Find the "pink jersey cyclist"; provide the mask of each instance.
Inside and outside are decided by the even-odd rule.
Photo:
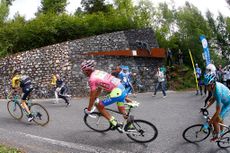
[[[90,76],[89,80],[89,84],[91,91],[95,91],[97,88],[101,88],[107,91],[108,92],[110,92],[110,96],[109,98],[102,101],[101,100],[101,104],[104,106],[107,106],[115,102],[117,102],[118,106],[122,106],[124,104],[120,104],[123,103],[125,100],[125,98],[127,94],[123,85],[121,84],[120,79],[117,78],[106,72],[98,70],[95,70]]]
[[[116,78],[110,74],[103,71],[97,70],[95,70],[90,76],[89,80],[89,84],[92,91],[96,90],[98,87],[102,88],[107,91],[109,92],[120,84],[120,79]]]
[[[124,106],[124,102],[127,95],[127,94],[123,85],[121,84],[119,79],[118,79],[106,72],[98,70],[95,70],[96,61],[92,60],[86,60],[82,62],[81,67],[82,72],[88,77],[89,77],[89,85],[91,89],[88,107],[84,110],[86,114],[90,114],[92,110],[91,110],[94,104],[96,99],[100,94],[102,90],[109,92],[109,97],[101,101],[97,102],[96,106],[99,112],[101,112],[104,117],[116,128],[120,126],[114,117],[108,112],[106,110],[104,107],[116,102],[117,102],[118,107],[119,111],[124,116],[122,117],[127,118],[127,113]]]

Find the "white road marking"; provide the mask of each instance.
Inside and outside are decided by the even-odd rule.
[[[75,149],[87,152],[98,153],[104,152],[115,153],[129,153],[131,152],[116,149],[116,150],[110,148],[106,149],[105,149],[101,147],[97,147],[84,144],[74,143],[58,140],[42,137],[34,135],[21,132],[13,131],[9,131],[5,129],[1,128],[0,129],[5,134],[9,133],[10,134],[20,135],[24,137],[30,138],[36,141],[39,141],[47,144],[48,143],[50,144],[59,146],[71,149]]]

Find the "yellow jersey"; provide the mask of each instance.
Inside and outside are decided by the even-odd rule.
[[[20,75],[15,75],[12,80],[12,88],[16,88],[20,87]]]
[[[57,79],[55,75],[52,75],[51,85],[56,85],[56,81]]]

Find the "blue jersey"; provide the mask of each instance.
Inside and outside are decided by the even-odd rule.
[[[215,97],[217,104],[217,106],[220,106],[221,104],[225,106],[228,105],[230,105],[230,90],[224,85],[222,83],[216,82],[216,84],[214,94],[213,96]]]

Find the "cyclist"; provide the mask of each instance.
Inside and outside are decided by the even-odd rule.
[[[228,116],[230,108],[230,90],[224,85],[222,83],[216,82],[216,75],[213,73],[209,73],[205,75],[204,82],[207,87],[207,90],[213,93],[211,94],[213,95],[209,100],[207,107],[201,108],[201,111],[203,111],[208,108],[216,101],[216,111],[215,113],[209,122],[209,124],[213,124],[214,128],[214,137],[210,140],[212,141],[214,141],[218,140],[219,136],[219,134],[223,133],[223,127],[218,125],[218,123],[222,123],[223,125],[223,121],[226,116]],[[222,130],[221,131],[221,132],[218,131]]]
[[[127,95],[127,93],[124,87],[121,83],[119,79],[106,72],[98,70],[95,70],[96,61],[92,60],[86,60],[81,63],[81,69],[84,74],[89,78],[90,93],[90,97],[88,107],[84,110],[86,114],[90,114],[92,110],[92,108],[96,100],[96,106],[97,108],[102,114],[112,125],[114,129],[119,127],[121,126],[111,114],[107,112],[105,108],[104,107],[112,104],[116,102],[117,102],[118,109],[120,113],[122,113],[124,118],[127,118],[127,113],[124,106],[124,102]],[[100,94],[102,90],[104,90],[110,93],[108,98],[97,102],[97,98]]]
[[[29,115],[28,116],[28,120],[30,123],[33,119],[33,117],[26,103],[26,101],[28,97],[32,91],[33,89],[32,82],[30,77],[25,75],[20,75],[20,72],[17,70],[15,70],[13,74],[12,83],[12,87],[15,92],[19,92],[22,91],[23,93],[21,100],[21,104],[22,108],[26,110],[26,111]]]

